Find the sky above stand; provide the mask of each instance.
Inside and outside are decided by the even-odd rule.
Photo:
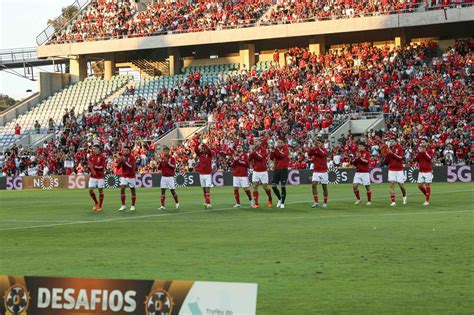
[[[46,28],[48,19],[53,19],[60,15],[62,7],[72,4],[75,0],[0,0],[0,50],[4,50],[17,48],[32,47],[36,47],[36,36]],[[32,81],[0,71],[0,93],[9,95],[15,99],[19,100],[29,96],[32,92],[25,92],[29,89],[35,92],[39,89],[39,81]],[[53,72],[53,67],[41,67],[34,70],[36,76],[40,71]],[[13,69],[22,74],[24,73],[23,68]]]

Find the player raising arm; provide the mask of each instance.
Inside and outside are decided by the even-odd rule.
[[[289,152],[288,146],[285,144],[283,139],[278,139],[277,143],[277,147],[272,151],[270,155],[270,159],[275,161],[274,164],[274,173],[272,183],[272,188],[274,192],[278,199],[277,208],[285,208],[286,192],[286,186],[288,178]],[[279,183],[281,186],[281,195],[278,187]]]
[[[272,206],[272,200],[271,191],[268,186],[268,171],[267,167],[268,161],[268,156],[267,151],[260,139],[257,139],[255,143],[255,147],[251,147],[250,155],[249,159],[253,167],[252,179],[254,191],[253,190],[254,204],[253,208],[259,208],[258,197],[259,199],[258,187],[261,183],[268,197],[268,207],[271,208]]]
[[[391,204],[392,207],[396,206],[395,183],[399,183],[398,184],[402,193],[403,201],[403,205],[407,204],[407,197],[406,190],[404,186],[404,183],[406,179],[404,174],[403,167],[403,160],[404,150],[397,142],[393,137],[390,141],[388,152],[385,158],[385,162],[388,166],[388,179],[390,184]]]
[[[92,151],[93,151],[88,160],[88,166],[90,170],[89,189],[89,193],[94,203],[92,210],[98,212],[102,211],[104,196],[103,187],[104,189],[104,180],[106,164],[106,158],[101,154],[99,144],[94,144]],[[97,200],[94,190],[94,188],[98,188],[99,192],[99,203]]]
[[[319,183],[322,185],[324,198],[323,207],[325,209],[328,205],[328,185],[329,181],[327,161],[327,149],[324,148],[322,142],[318,140],[315,140],[314,147],[307,149],[308,155],[313,158],[314,168],[312,178],[312,190],[314,201],[312,208],[319,207],[319,204],[317,187]]]
[[[360,197],[359,186],[361,184],[365,186],[367,194],[367,205],[370,206],[371,204],[371,199],[372,195],[371,191],[370,182],[369,167],[370,153],[366,149],[366,145],[362,142],[358,142],[358,150],[355,154],[352,163],[355,167],[356,171],[353,182],[353,190],[356,197],[355,205],[359,205],[361,201]]]
[[[174,157],[170,155],[170,151],[169,147],[165,146],[163,148],[163,156],[159,162],[159,166],[158,166],[161,171],[162,176],[160,184],[161,190],[161,205],[160,210],[165,210],[166,189],[169,189],[174,199],[176,205],[176,209],[180,208],[179,207],[178,195],[176,194],[175,187],[176,189],[175,179],[176,161]]]
[[[427,143],[422,143],[419,147],[419,151],[414,160],[419,164],[419,171],[417,183],[420,190],[425,196],[425,201],[423,204],[424,206],[428,206],[430,201],[431,188],[430,184],[432,183],[433,175],[432,170],[433,172],[432,163],[433,154],[428,147]]]
[[[195,150],[198,159],[198,163],[196,167],[196,171],[198,171],[200,175],[200,179],[201,187],[203,188],[203,192],[205,201],[204,207],[208,209],[212,208],[210,194],[210,190],[212,186],[212,179],[211,175],[212,169],[212,152],[210,148],[205,144],[201,142],[202,143],[196,143]]]
[[[131,191],[131,196],[132,204],[129,211],[135,211],[136,193],[136,177],[135,170],[136,172],[135,161],[135,157],[131,153],[130,147],[126,146],[123,149],[123,155],[119,153],[118,161],[118,165],[122,170],[122,175],[120,179],[121,199],[121,203],[122,205],[119,209],[120,212],[126,210],[126,198],[125,191],[126,187],[129,187]]]
[[[248,154],[243,152],[243,148],[242,145],[237,145],[235,154],[234,154],[232,163],[233,179],[234,195],[236,202],[234,208],[241,208],[240,201],[239,188],[243,188],[248,198],[251,207],[253,207],[253,202],[250,190],[249,189],[248,175],[249,163],[249,159]]]

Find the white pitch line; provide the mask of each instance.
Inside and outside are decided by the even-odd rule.
[[[23,223],[21,222],[30,223],[38,223],[45,222],[52,223],[50,222],[61,223],[80,222],[87,222],[89,221],[81,220],[42,220],[28,219],[24,220],[20,219],[0,219],[0,222],[14,222]]]
[[[461,213],[465,213],[474,212],[474,210],[456,210],[454,211],[444,211],[422,212],[391,213],[358,214],[336,215],[307,216],[299,217],[252,217],[251,220],[273,220],[304,219],[318,219],[333,218],[356,217],[385,216],[404,216],[417,215],[440,214]],[[215,218],[217,219],[179,220],[159,220],[137,221],[132,221],[135,223],[159,223],[182,222],[203,222],[226,221],[237,221],[248,220],[248,218],[221,218],[223,219]]]
[[[37,228],[50,227],[70,225],[79,224],[84,224],[99,223],[116,221],[129,220],[154,217],[171,216],[176,215],[191,214],[209,212],[213,212],[231,210],[235,208],[231,207],[230,208],[210,209],[203,210],[197,211],[181,212],[169,213],[163,213],[151,215],[147,215],[132,217],[126,217],[106,219],[101,220],[87,221],[73,221],[69,222],[52,224],[31,226],[19,227],[8,228],[0,229],[0,233],[2,231],[19,230]],[[287,204],[292,204],[291,202]]]
[[[179,215],[188,214],[205,213],[222,211],[235,210],[232,206],[227,208],[211,209],[196,211],[165,213],[132,217],[125,217],[105,219],[101,220],[85,221],[79,221],[61,222],[52,224],[42,225],[38,225],[19,227],[6,228],[0,229],[0,232],[5,231],[18,230],[50,227],[71,225],[82,224],[87,224],[108,222],[112,222],[126,220],[132,220],[144,218],[149,218],[158,217]],[[471,189],[469,190],[445,191],[438,192],[435,194],[443,194],[457,192],[467,192],[474,191]],[[305,201],[291,202],[285,204],[292,204],[309,203],[306,199]],[[342,198],[338,199],[336,198],[330,199],[339,201],[344,200],[351,200],[354,198]],[[382,196],[376,196],[374,199],[382,198]],[[397,215],[395,214],[378,214],[381,215]],[[461,210],[469,212],[471,210]],[[446,213],[452,213],[452,211]],[[294,211],[293,209],[290,211]]]

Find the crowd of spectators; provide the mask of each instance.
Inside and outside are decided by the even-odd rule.
[[[219,76],[217,84],[203,85],[192,72],[187,79],[168,90],[163,88],[152,101],[138,97],[135,105],[123,108],[119,104],[103,103],[95,107],[91,105],[86,114],[78,117],[72,113],[66,114],[61,127],[54,139],[35,151],[33,157],[10,150],[2,167],[5,174],[24,174],[30,163],[43,169],[46,165],[50,174],[62,174],[87,172],[86,160],[88,148],[94,143],[101,143],[109,161],[108,172],[114,172],[113,156],[125,145],[131,145],[140,172],[156,172],[156,149],[154,145],[156,139],[179,122],[207,120],[209,126],[201,135],[214,151],[214,169],[229,170],[231,153],[237,143],[248,149],[256,137],[263,137],[270,147],[279,137],[285,137],[291,148],[291,168],[311,168],[311,163],[304,149],[315,136],[325,137],[331,129],[349,116],[372,112],[384,114],[385,129],[367,133],[361,137],[370,146],[372,167],[382,163],[387,141],[394,137],[400,140],[405,148],[405,163],[411,166],[420,139],[426,137],[436,153],[435,165],[471,164],[471,116],[474,99],[472,84],[473,68],[472,64],[473,52],[468,41],[459,41],[456,45],[441,53],[434,41],[404,48],[376,47],[367,43],[348,46],[322,54],[314,54],[304,48],[292,48],[285,54],[286,66],[276,64],[259,74],[254,67],[234,76]],[[325,144],[329,150],[328,163],[341,167],[349,166],[351,153],[355,151],[358,138],[349,133],[332,145],[326,140]],[[177,160],[179,171],[192,171],[196,162],[193,154],[194,138],[172,148],[172,153]],[[65,168],[65,161],[73,161],[73,167]]]
[[[115,38],[127,34],[130,22],[136,12],[136,8],[134,8],[129,0],[92,0],[90,4],[68,25],[54,34],[48,43],[56,43],[79,42],[109,38]]]
[[[408,0],[404,1],[396,0],[356,1],[347,0],[331,1],[283,0],[277,0],[277,2],[270,12],[261,19],[261,24],[266,25],[277,24],[298,23],[306,21],[346,18],[370,16],[397,12],[402,13],[413,12],[419,0]]]
[[[112,38],[137,37],[166,34],[170,32],[196,32],[208,30],[214,30],[276,24],[295,23],[307,21],[370,16],[375,15],[414,12],[419,4],[427,8],[457,4],[470,4],[471,0],[406,0],[365,0],[361,1],[343,0],[332,1],[324,0],[319,1],[305,0],[235,0],[229,1],[199,0],[152,1],[147,4],[146,9],[140,11],[135,0],[92,0],[90,4],[67,25],[56,32],[49,40],[49,44],[76,42],[107,39]]]
[[[216,30],[226,28],[236,28],[255,24],[260,17],[267,11],[272,4],[272,0],[244,0],[222,1],[209,0],[191,1],[187,0],[165,1],[151,1],[144,11],[138,11],[135,3],[131,4],[130,0],[93,0],[91,5],[70,24],[51,38],[49,43],[81,42],[82,41],[109,38],[136,37],[165,34],[171,31],[176,32],[195,32],[207,30]]]
[[[185,32],[194,32],[206,30],[214,30],[226,28],[236,28],[255,23],[259,19],[262,14],[266,12],[271,4],[271,0],[257,1],[253,0],[219,1],[205,0],[197,1],[180,0],[173,2],[153,2],[149,4],[146,11],[138,13],[132,20],[128,34],[130,36],[155,34],[166,33],[170,31]]]

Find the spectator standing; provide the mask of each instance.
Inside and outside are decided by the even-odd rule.
[[[21,132],[21,126],[17,123],[15,127],[15,136],[18,140],[20,138]]]

